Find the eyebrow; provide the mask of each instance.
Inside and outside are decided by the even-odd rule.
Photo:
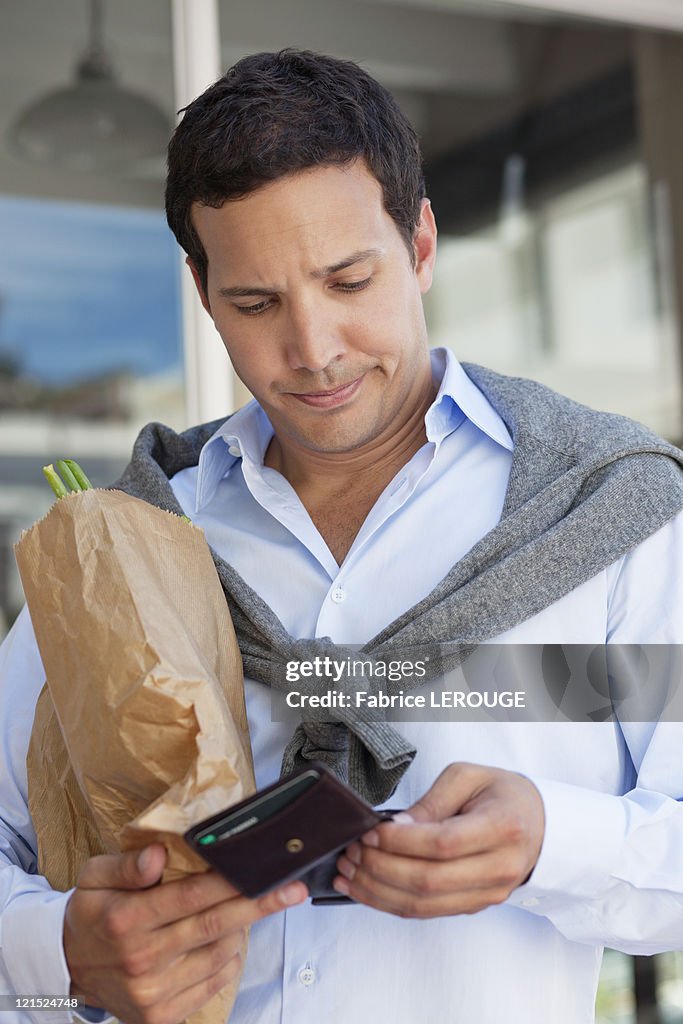
[[[349,268],[359,263],[372,259],[381,259],[384,255],[384,251],[376,248],[357,251],[336,263],[312,271],[310,276],[315,279],[323,279],[336,273]],[[270,296],[279,289],[259,286],[236,286],[218,288],[218,294],[222,297],[237,297]]]

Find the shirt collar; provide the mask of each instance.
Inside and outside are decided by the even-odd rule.
[[[511,452],[514,446],[510,435],[502,419],[484,395],[467,375],[459,362],[450,349],[443,347],[431,349],[432,370],[435,381],[441,380],[437,394],[425,417],[428,440],[438,443],[461,424],[465,418],[499,445]]]
[[[467,419],[491,439],[509,451],[513,451],[513,444],[504,422],[482,393],[467,375],[453,353],[448,348],[434,348],[430,353],[434,382],[441,381],[436,396],[425,416],[427,439],[437,445]],[[204,445],[199,458],[196,489],[195,513],[199,512],[214,496],[220,482],[239,459],[246,459],[262,467],[266,451],[273,434],[273,428],[265,413],[256,401],[252,400],[225,421]]]

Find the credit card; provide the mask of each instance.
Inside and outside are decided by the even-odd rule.
[[[281,784],[269,792],[253,798],[248,804],[233,812],[229,811],[212,821],[210,826],[193,835],[194,842],[202,846],[212,845],[270,819],[276,812],[292,803],[321,777],[315,769],[310,769],[297,777]]]

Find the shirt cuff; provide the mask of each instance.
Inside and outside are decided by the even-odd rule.
[[[87,1024],[103,1024],[103,1022],[115,1019],[113,1015],[109,1014],[108,1011],[94,1008],[86,1005],[82,1010],[73,1011],[73,1015],[77,1020],[87,1022]]]
[[[527,882],[515,889],[508,899],[509,904],[543,914],[552,906],[566,905],[569,901],[597,899],[607,890],[623,841],[626,825],[625,809],[619,797],[552,780],[544,780],[527,776],[537,788],[543,801],[545,816],[545,831],[540,856]]]
[[[14,992],[21,995],[38,995],[69,996],[71,981],[63,946],[64,918],[68,901],[74,890],[64,892],[25,893],[15,899],[3,912],[1,929],[3,959]],[[113,1017],[106,1011],[86,1006],[82,1011],[60,1010],[42,1010],[36,1014],[26,1011],[36,1024],[72,1024],[74,1017],[98,1024]]]
[[[63,925],[66,906],[72,890],[64,893],[54,891],[25,893],[15,898],[2,913],[2,947],[4,963],[15,994],[28,996],[49,995],[68,997],[70,993],[70,978],[63,949]],[[26,1012],[38,1024],[67,1024],[72,1020],[71,1011],[65,1010]]]

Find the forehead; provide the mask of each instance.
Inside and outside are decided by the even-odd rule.
[[[256,269],[256,264],[263,265],[266,274],[273,263],[295,259],[313,267],[331,264],[354,251],[398,243],[402,244],[397,228],[384,209],[381,186],[361,161],[345,166],[329,166],[307,170],[282,178],[239,200],[226,201],[219,209],[194,204],[192,219],[204,247],[210,266],[228,264],[236,268]]]

